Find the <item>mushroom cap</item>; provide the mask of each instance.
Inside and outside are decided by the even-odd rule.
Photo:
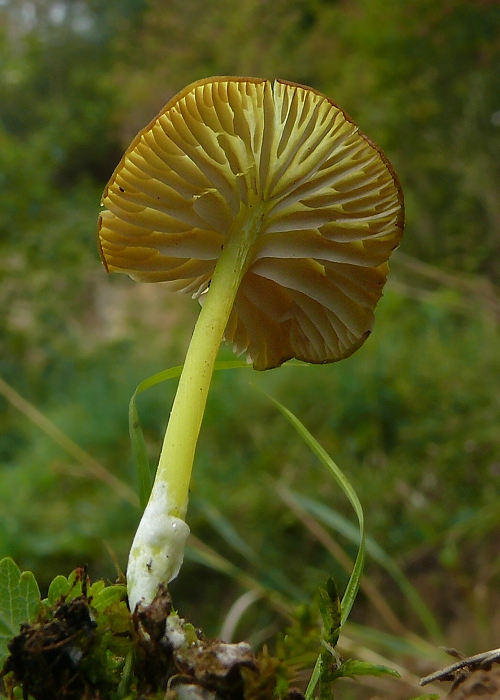
[[[242,280],[224,337],[258,369],[273,368],[292,358],[314,363],[334,362],[352,354],[370,334],[375,306],[380,298],[388,270],[387,260],[402,238],[404,216],[402,191],[395,173],[385,156],[330,99],[310,88],[281,80],[229,77],[218,77],[198,81],[181,91],[131,143],[105,189],[99,223],[99,240],[102,259],[107,271],[123,272],[142,282],[166,282],[171,288],[200,297],[207,289],[225,239],[241,207],[257,199],[265,203],[265,214],[254,258]]]

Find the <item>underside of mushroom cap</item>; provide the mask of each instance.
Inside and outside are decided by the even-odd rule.
[[[99,241],[103,261],[108,271],[125,272],[138,281],[167,282],[171,288],[200,296],[206,291],[232,223],[242,207],[257,201],[265,203],[265,214],[253,261],[242,280],[224,337],[258,369],[274,368],[291,358],[317,363],[333,362],[353,354],[371,332],[374,310],[386,279],[388,257],[399,244],[403,230],[403,196],[396,176],[384,155],[333,102],[313,89],[283,81],[222,77],[199,81],[179,93],[133,141],[113,175],[105,191],[99,225]]]

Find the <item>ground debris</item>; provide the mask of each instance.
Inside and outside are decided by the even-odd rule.
[[[37,620],[32,624],[23,625],[19,634],[9,644],[9,655],[2,672],[7,695],[12,700],[19,697],[20,688],[25,700],[105,700],[120,698],[131,700],[304,700],[301,692],[288,689],[287,672],[283,662],[264,651],[256,655],[245,642],[230,644],[217,640],[206,639],[202,633],[175,613],[167,587],[161,587],[153,603],[147,607],[138,606],[132,614],[127,608],[124,592],[100,582],[91,587],[83,568],[73,582],[71,590],[58,598],[53,605],[44,604]]]
[[[455,663],[427,676],[420,681],[421,686],[436,681],[452,681],[452,686],[448,695],[449,700],[500,700],[500,653],[500,649],[495,649],[468,657],[454,649],[444,649],[459,660]]]
[[[500,700],[500,666],[494,666],[487,669],[477,669],[469,672],[467,676],[455,682],[448,696],[448,700]]]
[[[22,684],[24,697],[30,695],[36,700],[52,700],[58,697],[63,697],[67,700],[82,700],[90,689],[81,669],[82,660],[92,644],[96,626],[90,606],[85,598],[79,597],[67,603],[61,604],[51,621],[22,625],[20,634],[9,643],[10,655],[4,667],[4,674],[12,672],[15,679]]]
[[[267,662],[270,658],[265,651],[257,656],[246,642],[230,644],[219,640],[209,640],[198,630],[171,611],[170,598],[166,588],[161,588],[155,600],[148,608],[140,608],[134,613],[138,632],[142,638],[141,643],[146,652],[147,666],[143,673],[152,673],[152,659],[162,657],[169,660],[169,672],[165,675],[163,666],[163,681],[158,678],[159,667],[155,670],[157,686],[166,689],[166,700],[276,700],[280,697],[284,700],[301,700],[303,696],[286,693],[279,696],[275,693],[278,675],[283,670],[279,661],[274,659],[272,665]]]

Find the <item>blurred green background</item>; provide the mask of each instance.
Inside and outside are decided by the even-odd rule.
[[[400,176],[406,199],[407,222],[404,242],[396,256],[372,337],[351,359],[326,367],[285,367],[262,374],[237,369],[215,376],[199,444],[188,521],[195,535],[234,565],[293,601],[308,600],[329,572],[345,583],[346,573],[276,491],[277,482],[352,519],[349,504],[278,413],[249,383],[262,387],[294,411],[349,476],[364,506],[368,532],[404,571],[427,604],[447,643],[471,654],[500,644],[500,28],[500,4],[489,0],[0,0],[0,378],[114,475],[136,489],[127,423],[128,401],[138,383],[153,373],[181,362],[197,312],[197,303],[155,285],[139,285],[122,276],[106,276],[96,250],[96,222],[101,192],[129,141],[181,87],[210,74],[279,77],[313,86],[340,104],[387,154]],[[139,510],[75,459],[21,411],[3,384],[0,399],[0,556],[11,555],[22,568],[33,569],[43,589],[54,576],[87,562],[92,576],[116,577],[110,548],[124,569]],[[215,635],[233,602],[245,591],[241,583],[190,558],[172,589],[178,609]],[[161,384],[138,399],[151,461],[156,461],[174,387]],[[383,568],[369,558],[366,574],[405,628],[427,639],[429,633]],[[385,632],[397,632],[363,593],[352,615],[357,624]],[[277,617],[262,603],[250,621],[241,620],[239,636],[273,628]],[[355,544],[333,532],[348,555],[355,555]]]

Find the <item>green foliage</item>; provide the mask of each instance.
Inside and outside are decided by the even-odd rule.
[[[386,553],[382,547],[371,537],[366,536],[366,553],[382,566],[398,585],[405,597],[425,626],[428,634],[432,637],[439,640],[441,636],[441,632],[435,618],[418,592],[412,585],[394,559]],[[303,507],[321,522],[332,528],[336,532],[342,535],[352,542],[359,544],[359,533],[356,527],[348,520],[327,505],[312,499],[295,495],[294,496]]]
[[[500,275],[498,263],[500,241],[498,192],[500,181],[500,132],[497,124],[500,52],[498,41],[500,13],[497,3],[451,0],[438,4],[430,0],[357,0],[348,4],[313,0],[278,0],[264,10],[260,0],[243,0],[235,13],[230,0],[216,0],[207,8],[201,0],[175,1],[166,12],[161,0],[150,0],[129,70],[120,72],[129,102],[149,106],[152,118],[159,95],[171,94],[197,78],[213,75],[253,75],[284,78],[312,85],[332,97],[387,152],[401,177],[407,205],[407,234],[402,248],[418,257],[447,268],[486,274],[498,282]]]
[[[332,577],[328,577],[325,588],[319,588],[318,593],[318,602],[323,624],[323,640],[329,647],[334,648],[337,644],[339,638],[341,627],[341,606],[335,583]]]
[[[338,669],[332,672],[327,676],[331,681],[337,678],[344,677],[349,677],[354,679],[360,676],[371,676],[375,677],[390,676],[397,678],[401,677],[398,672],[383,665],[349,659],[341,664]]]
[[[334,462],[326,451],[293,413],[282,404],[272,397],[268,397],[289,421],[311,451],[320,461],[326,469],[331,477],[336,481],[354,509],[359,523],[359,545],[353,570],[349,578],[342,600],[339,627],[343,625],[348,618],[358,592],[365,560],[365,537],[364,516],[362,507],[356,492],[342,471]],[[327,590],[329,596],[331,591]],[[333,585],[333,580],[329,585]]]
[[[321,647],[322,630],[317,623],[318,611],[313,602],[298,605],[293,612],[293,623],[279,637],[277,641],[277,656],[285,660],[287,665],[291,668],[312,668],[317,660]]]
[[[121,584],[117,584],[106,586],[103,580],[99,580],[91,585],[88,584],[82,570],[79,569],[74,571],[67,577],[59,575],[54,578],[49,587],[47,595],[47,599],[43,601],[46,606],[51,607],[55,605],[61,599],[68,602],[84,595],[92,600],[92,607],[100,613],[117,602],[126,601],[126,586]]]
[[[9,698],[32,697],[38,700],[63,700],[97,693],[104,700],[119,700],[125,698],[161,698],[173,679],[171,698],[186,697],[172,690],[179,679],[198,694],[220,690],[228,700],[244,697],[250,700],[271,700],[287,696],[289,672],[281,659],[271,656],[265,651],[255,656],[248,645],[228,645],[222,642],[205,640],[200,631],[179,617],[172,609],[170,596],[166,590],[161,591],[149,609],[131,614],[125,602],[126,591],[123,585],[107,585],[101,580],[91,584],[84,569],[77,569],[67,577],[59,575],[50,585],[48,598],[41,603],[39,597],[23,594],[24,611],[18,607],[8,635],[9,653],[2,674]],[[7,592],[17,604],[19,583],[27,580],[26,572],[22,576],[12,560],[2,560],[0,567],[10,580]],[[16,605],[5,594],[0,599],[0,614],[4,619]],[[3,666],[7,652],[1,660]]]
[[[21,572],[12,559],[7,557],[0,560],[0,669],[8,655],[8,643],[18,632],[21,624],[31,622],[36,618],[41,605],[39,589],[33,574],[27,571]]]
[[[371,676],[375,677],[388,676],[399,678],[398,672],[383,665],[351,659],[343,660],[336,649],[341,627],[341,604],[333,578],[328,578],[325,587],[318,590],[318,603],[323,625],[323,629],[321,642],[322,648],[317,660],[305,694],[306,700],[312,698],[317,685],[319,686],[319,699],[324,700],[333,700],[333,682],[338,679],[344,677],[355,679],[361,676]]]
[[[28,606],[18,611],[9,630],[9,655],[4,670],[6,687],[16,696],[16,688],[22,688],[24,693],[39,698],[52,697],[56,698],[73,697],[72,693],[85,692],[91,687],[98,687],[103,697],[113,700],[124,697],[128,693],[131,670],[130,666],[133,656],[134,630],[130,613],[126,603],[126,588],[121,585],[106,586],[102,580],[91,585],[83,569],[73,571],[68,578],[59,575],[51,583],[47,598],[41,604],[35,579],[30,573],[32,592],[23,594]],[[2,616],[8,615],[9,609],[5,597],[0,600]],[[0,567],[9,566],[11,570],[18,570],[10,560],[1,560]],[[17,588],[11,585],[12,596],[17,594]],[[2,666],[7,656],[6,652],[2,659]]]
[[[67,578],[63,575],[59,575],[54,578],[49,587],[47,595],[47,601],[48,605],[53,606],[61,598],[68,596],[71,590],[71,584]],[[79,594],[81,596],[81,585]]]
[[[176,90],[195,79],[212,74],[246,74],[283,77],[313,86],[332,96],[387,153],[403,181],[408,219],[403,250],[431,264],[431,277],[410,271],[394,257],[388,290],[378,309],[374,335],[356,355],[336,366],[300,369],[287,367],[252,380],[291,409],[343,467],[364,505],[369,535],[387,551],[444,628],[450,626],[472,650],[495,642],[489,623],[500,580],[490,563],[497,558],[500,372],[497,292],[482,279],[462,274],[482,274],[499,283],[499,9],[495,2],[411,0],[357,0],[347,3],[318,0],[245,0],[181,1],[138,0],[116,3],[93,0],[81,3],[33,3],[36,22],[20,2],[0,3],[0,375],[115,475],[133,486],[136,482],[127,433],[126,403],[143,378],[179,362],[197,305],[121,279],[106,279],[95,252],[95,223],[101,191],[126,145]],[[248,388],[248,373],[228,372],[215,376],[196,458],[190,529],[227,561],[218,573],[204,569],[202,596],[198,584],[201,564],[188,561],[175,588],[179,603],[214,634],[246,575],[279,587],[265,572],[279,572],[294,588],[286,587],[289,600],[308,599],[331,571],[342,591],[348,580],[343,570],[278,498],[266,479],[286,481],[296,493],[327,504],[345,519],[350,517],[348,506],[274,409]],[[108,542],[123,567],[139,513],[86,472],[0,396],[0,556],[13,555],[23,568],[33,569],[44,592],[56,574],[86,561],[97,577],[112,576],[114,570],[102,540]],[[138,398],[147,458],[154,465],[171,401],[171,388],[163,384]],[[425,630],[406,594],[393,588],[385,565],[368,557],[367,572],[408,628]],[[362,595],[353,618],[375,626],[368,643],[396,656],[408,651],[408,640],[375,636],[375,628],[386,628]],[[238,629],[247,636],[276,622],[264,603]],[[356,555],[356,541],[324,521],[350,556]],[[477,581],[486,582],[481,600],[475,594]],[[51,17],[66,8],[61,22]]]
[[[341,612],[341,604],[333,578],[328,578],[324,589],[320,588],[318,592],[319,608],[323,624],[323,635],[322,642],[323,648],[318,658],[320,672],[319,679],[320,696],[321,700],[331,700],[333,693],[331,684],[342,665],[340,657],[335,648],[339,638],[342,623]],[[306,695],[310,693],[311,682],[307,690]]]

